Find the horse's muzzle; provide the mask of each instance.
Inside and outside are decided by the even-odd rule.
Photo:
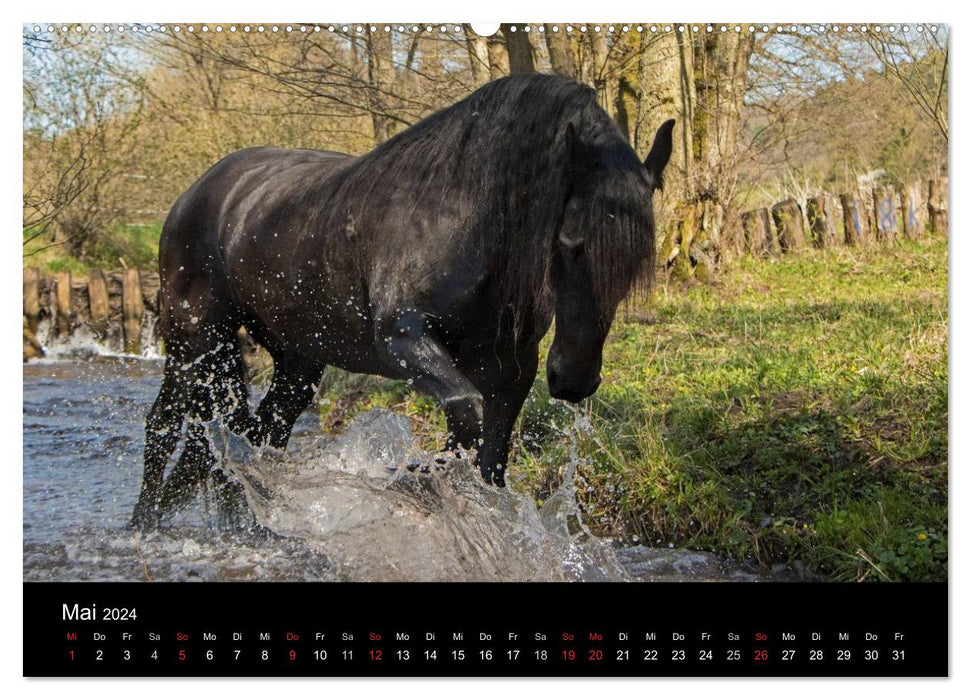
[[[590,381],[582,383],[571,381],[561,372],[552,367],[548,367],[547,374],[550,395],[554,398],[568,401],[573,403],[577,403],[590,396],[596,391],[602,381],[599,373],[594,375]]]

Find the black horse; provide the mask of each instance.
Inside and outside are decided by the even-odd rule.
[[[576,403],[597,390],[604,343],[619,303],[637,286],[649,286],[655,262],[652,194],[670,157],[672,120],[661,125],[646,161],[642,164],[609,116],[597,104],[595,91],[559,76],[531,75],[499,79],[406,130],[361,157],[326,151],[253,148],[233,153],[216,164],[178,199],[166,220],[160,241],[161,331],[167,353],[163,385],[147,419],[143,483],[132,521],[141,528],[156,527],[162,516],[186,501],[216,464],[202,423],[216,419],[254,444],[285,448],[296,418],[310,403],[326,365],[406,380],[442,404],[450,433],[447,447],[475,448],[484,480],[502,487],[512,428],[537,372],[539,342],[556,318],[556,332],[546,365],[550,395]],[[253,416],[249,409],[237,331],[243,326],[271,354],[274,366],[272,383]],[[163,472],[188,416],[186,446],[163,488]]]

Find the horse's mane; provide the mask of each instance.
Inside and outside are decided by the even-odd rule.
[[[649,286],[654,266],[653,222],[644,167],[607,114],[596,103],[596,91],[563,77],[535,74],[509,77],[489,83],[465,99],[422,120],[360,158],[341,174],[341,183],[333,193],[331,204],[358,202],[351,216],[363,223],[378,210],[395,213],[394,207],[373,206],[395,193],[407,192],[408,209],[397,212],[410,214],[419,209],[431,218],[446,210],[454,230],[443,231],[441,246],[459,246],[470,254],[485,255],[503,307],[520,321],[533,314],[546,315],[552,302],[549,274],[554,238],[559,230],[570,186],[567,171],[566,129],[570,122],[595,157],[597,187],[584,210],[586,242],[597,287],[611,302],[609,312],[636,286]],[[369,248],[382,245],[380,236],[408,236],[410,232],[374,220],[360,229],[370,229],[370,242],[362,241],[362,260],[369,259]],[[328,206],[329,225],[342,225],[348,214],[348,207]]]

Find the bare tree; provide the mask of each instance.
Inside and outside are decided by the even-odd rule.
[[[59,37],[39,53],[34,45],[27,46],[25,78],[24,133],[25,150],[23,220],[25,231],[24,246],[47,234],[51,245],[62,245],[76,258],[83,259],[89,254],[91,247],[110,234],[112,225],[120,219],[130,201],[124,194],[138,145],[137,133],[141,123],[143,102],[138,94],[114,83],[100,65],[112,60],[109,42],[97,39],[80,40],[69,37]]]
[[[866,42],[883,66],[885,76],[900,83],[913,103],[924,117],[937,128],[945,143],[948,139],[947,94],[949,47],[946,28],[929,25],[908,25],[896,31],[870,32],[865,35]]]

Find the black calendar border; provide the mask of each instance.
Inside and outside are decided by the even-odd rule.
[[[721,583],[28,583],[24,583],[24,675],[31,677],[583,677],[819,677],[946,677],[949,673],[948,636],[948,584]],[[120,660],[121,634],[126,629],[135,637],[155,630],[160,659]],[[94,605],[97,611],[136,608],[137,620],[64,620],[66,603],[71,612],[76,602],[79,611]],[[233,628],[254,636],[262,629],[270,639],[246,638],[239,644],[251,658],[231,660]],[[443,656],[428,663],[417,657],[393,658],[404,648],[418,655],[429,648],[427,633],[437,635],[432,644]],[[809,661],[810,631],[818,630],[827,637],[819,643],[831,658]],[[352,659],[311,661],[315,646],[335,653],[352,649]],[[906,658],[892,662],[894,633],[904,633]],[[739,642],[699,638],[705,628],[714,636],[736,629]],[[102,661],[93,661],[94,633],[106,635]],[[639,634],[655,630],[655,642],[637,638],[620,644],[618,633]],[[340,635],[342,630],[356,637],[345,643],[332,636],[317,644],[313,634]],[[735,663],[718,656],[735,645],[743,656]],[[657,664],[636,657],[652,645],[658,652]],[[139,638],[126,643],[141,655],[151,644]],[[555,657],[541,662],[529,654],[542,647]],[[680,647],[686,652],[683,661],[667,657]],[[458,629],[469,635],[458,644],[451,637]],[[452,658],[448,652],[461,648],[467,653],[463,659]],[[835,660],[839,649],[848,649],[851,658]],[[635,658],[613,658],[627,647]],[[711,659],[694,658],[706,649],[714,650]],[[882,656],[868,661],[862,658],[868,649]],[[879,640],[869,645],[864,637],[868,629]],[[269,650],[265,661],[253,655],[264,647]],[[537,633],[547,634],[546,643],[529,639]],[[65,653],[73,647],[78,659],[69,662]],[[795,643],[782,640],[785,633],[798,635]],[[686,635],[681,643],[669,638],[674,632]],[[203,634],[216,634],[216,641],[202,642]],[[566,632],[576,635],[571,643],[559,637]],[[516,647],[524,656],[505,659]],[[799,658],[781,659],[787,648]],[[366,658],[376,650],[391,657]],[[597,661],[591,652],[599,649],[605,656]],[[568,660],[564,652],[572,648],[577,656]],[[403,629],[410,640],[395,639]],[[180,629],[189,639],[176,641]],[[839,642],[840,630],[851,637]],[[517,640],[505,639],[515,629]],[[753,658],[764,649],[765,660]],[[286,640],[287,631],[300,639]]]

